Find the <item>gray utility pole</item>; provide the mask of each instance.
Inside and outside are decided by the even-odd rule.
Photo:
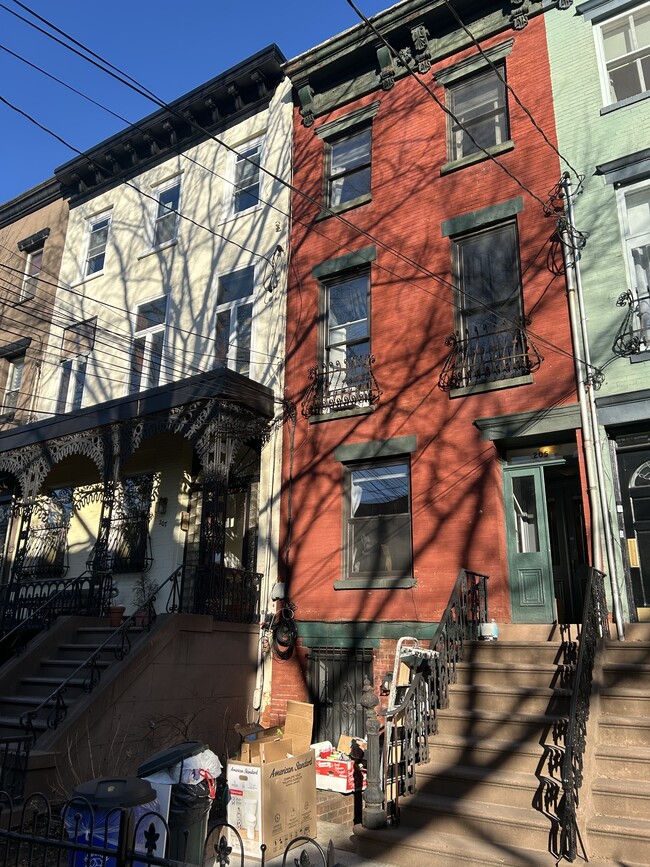
[[[602,444],[596,410],[594,392],[594,369],[591,363],[587,323],[580,271],[577,239],[578,235],[575,229],[571,181],[568,173],[564,173],[560,182],[564,197],[565,216],[558,219],[558,230],[562,244],[565,266],[567,294],[581,422],[591,520],[591,540],[595,568],[609,573],[611,588],[613,613],[618,639],[624,641],[624,631],[622,617],[617,564],[614,551],[602,459]],[[603,567],[603,540],[607,562],[607,571]]]

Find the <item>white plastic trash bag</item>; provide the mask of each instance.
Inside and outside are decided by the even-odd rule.
[[[218,757],[212,750],[207,749],[184,759],[179,763],[170,769],[170,776],[174,783],[196,784],[209,777],[215,779],[222,773],[223,767]]]

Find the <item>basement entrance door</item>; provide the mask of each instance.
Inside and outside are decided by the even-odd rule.
[[[582,580],[586,573],[586,537],[577,460],[560,460],[525,466],[510,465],[504,467],[504,486],[511,607],[513,622],[524,623],[580,622],[583,598]]]

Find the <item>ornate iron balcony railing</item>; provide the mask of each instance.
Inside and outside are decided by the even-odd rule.
[[[613,352],[621,356],[630,356],[646,350],[650,349],[650,297],[648,293],[636,296],[629,291],[619,295],[616,303],[618,307],[627,307],[626,314],[613,343]]]
[[[309,368],[309,378],[311,382],[302,401],[302,414],[306,419],[312,416],[338,412],[357,407],[372,407],[378,402],[382,392],[378,385],[372,369],[375,359],[374,355],[358,356],[351,355],[344,366],[339,362],[328,362]]]
[[[514,326],[497,330],[486,324],[481,328],[477,327],[450,335],[444,343],[451,348],[439,378],[439,388],[445,391],[528,375],[539,368],[543,359],[528,336],[525,327]]]

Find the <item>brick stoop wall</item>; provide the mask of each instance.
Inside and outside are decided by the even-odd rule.
[[[318,790],[317,795],[317,819],[321,821],[347,825],[351,827],[361,821],[362,799],[361,792],[357,792],[346,794],[335,792]]]

